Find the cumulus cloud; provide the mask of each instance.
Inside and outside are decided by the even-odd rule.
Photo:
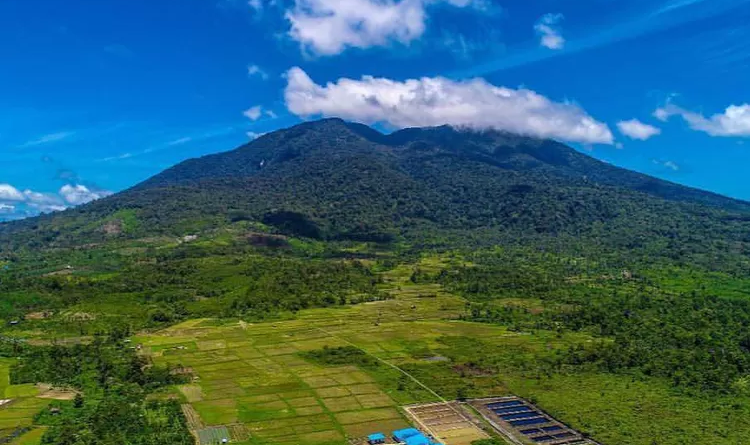
[[[556,14],[551,13],[543,16],[536,24],[534,28],[540,38],[540,45],[549,49],[558,50],[562,49],[565,45],[566,40],[562,35],[560,24],[564,17],[563,15],[558,13]]]
[[[243,115],[249,119],[253,121],[257,120],[261,117],[262,113],[262,107],[260,106],[254,106],[243,112]]]
[[[78,184],[73,185],[69,184],[64,186],[59,190],[59,194],[67,204],[74,205],[80,205],[111,195],[111,192],[100,190],[93,190],[84,185]]]
[[[644,141],[649,139],[654,136],[661,134],[661,129],[644,123],[636,119],[627,120],[627,121],[621,121],[617,123],[617,127],[622,134],[632,139],[642,140]]]
[[[259,77],[264,80],[268,80],[269,76],[264,70],[257,65],[249,65],[247,69],[248,76],[251,77]]]
[[[24,195],[26,199],[26,205],[38,213],[47,213],[57,211],[61,211],[67,208],[61,197],[58,195],[36,192],[29,190],[25,190]]]
[[[426,28],[427,13],[426,9],[429,5],[443,3],[462,8],[471,5],[481,6],[484,2],[472,0],[295,0],[295,6],[286,12],[286,18],[290,24],[289,36],[307,50],[319,55],[334,55],[339,54],[348,48],[365,48],[388,45],[393,42],[407,44],[422,36]]]
[[[538,137],[590,144],[612,144],[614,137],[608,126],[596,120],[575,104],[567,102],[555,102],[529,89],[515,89],[493,85],[482,79],[455,81],[443,77],[414,79],[400,81],[366,76],[358,80],[343,78],[334,83],[319,86],[299,67],[288,70],[285,98],[288,109],[296,115],[304,117],[322,116],[342,118],[370,124],[384,123],[397,128],[417,126],[434,126],[446,124],[477,129],[493,129]]]
[[[706,133],[712,136],[723,137],[750,137],[750,104],[736,105],[731,105],[725,109],[724,113],[718,113],[708,117],[701,114],[687,110],[670,103],[654,112],[654,116],[662,121],[666,121],[674,116],[678,116],[685,120],[692,129]]]
[[[9,184],[0,184],[0,201],[4,201],[19,202],[25,199],[23,194],[16,188]]]
[[[79,184],[71,184],[63,186],[57,193],[42,193],[26,189],[22,191],[9,184],[0,184],[0,220],[10,220],[33,216],[43,213],[47,213],[64,210],[71,206],[82,204],[110,195],[111,191],[97,190]]]

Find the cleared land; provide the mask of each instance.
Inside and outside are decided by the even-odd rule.
[[[470,417],[466,415],[457,403],[435,403],[429,404],[405,407],[405,411],[414,419],[416,425],[443,443],[451,445],[468,445],[477,440],[486,439],[491,437],[475,424]]]
[[[399,365],[449,365],[435,351],[445,347],[441,338],[468,336],[490,340],[501,338],[520,339],[523,335],[510,333],[505,328],[447,320],[460,314],[464,302],[442,292],[434,286],[412,286],[396,291],[398,299],[338,309],[320,309],[304,311],[294,320],[253,324],[240,322],[229,324],[210,319],[189,321],[150,335],[134,338],[156,363],[178,365],[192,368],[195,378],[192,384],[179,387],[177,392],[192,427],[206,444],[201,430],[214,427],[244,428],[250,437],[239,443],[303,445],[344,444],[378,431],[387,432],[412,424],[401,407],[409,404],[439,401],[435,396],[407,380],[405,389],[402,373],[386,366],[364,370],[352,365],[326,366],[313,363],[303,357],[304,352],[354,345],[377,357]],[[437,423],[432,425],[448,445],[464,445],[487,436],[474,425],[455,419],[442,427]],[[481,392],[504,395],[508,390],[495,378],[485,378]],[[412,415],[425,416],[425,421],[434,422],[428,412],[417,409]]]
[[[386,286],[397,299],[342,308],[303,310],[292,320],[259,323],[225,322],[209,319],[191,320],[155,333],[134,338],[157,363],[192,367],[196,381],[173,391],[198,414],[193,422],[204,427],[226,427],[234,440],[239,444],[343,445],[374,432],[389,432],[410,423],[401,407],[440,401],[386,365],[370,369],[349,365],[322,365],[306,360],[304,352],[347,346],[349,342],[376,356],[403,368],[447,399],[515,395],[531,400],[551,416],[605,444],[682,445],[686,436],[696,445],[721,443],[744,445],[750,429],[748,413],[735,407],[735,399],[719,395],[709,401],[675,393],[665,381],[592,371],[549,375],[529,365],[534,358],[590,342],[588,335],[545,331],[515,332],[500,326],[457,321],[466,301],[443,292],[439,286],[408,284],[411,268],[400,268],[389,274]],[[427,271],[431,264],[421,263],[420,267]]]

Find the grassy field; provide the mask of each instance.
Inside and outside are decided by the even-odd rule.
[[[302,356],[305,352],[347,346],[353,343],[380,358],[404,365],[433,366],[435,355],[427,352],[441,347],[440,338],[447,335],[468,335],[499,336],[508,335],[502,328],[438,320],[457,316],[463,303],[454,297],[435,294],[435,287],[415,287],[400,291],[400,299],[336,309],[320,309],[304,311],[294,320],[258,324],[224,323],[213,320],[192,320],[148,336],[134,338],[158,364],[179,364],[189,368],[199,377],[195,383],[179,387],[179,396],[200,417],[192,422],[194,429],[223,426],[247,431],[251,438],[243,443],[314,444],[344,444],[348,438],[361,437],[377,431],[388,432],[409,425],[399,406],[411,403],[436,400],[435,396],[409,381],[404,384],[401,372],[384,365],[361,369],[351,365],[325,366],[313,363]],[[483,384],[489,392],[506,391],[495,378]],[[429,298],[420,298],[420,294],[430,294]]]
[[[501,328],[440,320],[457,316],[463,303],[454,297],[442,295],[432,286],[413,286],[399,291],[399,299],[337,309],[321,309],[305,311],[294,320],[258,324],[224,323],[213,320],[193,320],[145,337],[134,338],[157,363],[187,366],[199,377],[196,383],[179,387],[179,395],[190,408],[193,428],[199,431],[206,427],[227,426],[231,430],[247,431],[251,438],[243,443],[316,444],[344,444],[347,438],[364,436],[377,431],[388,432],[408,425],[399,405],[436,400],[435,396],[403,377],[399,371],[384,365],[363,370],[353,366],[321,366],[304,359],[303,352],[346,346],[352,343],[381,358],[408,367],[417,374],[446,374],[444,363],[434,351],[445,346],[438,340],[445,336],[518,337]],[[496,378],[476,378],[482,392],[508,392]],[[450,392],[451,381],[443,380],[443,390]]]
[[[583,334],[560,334],[545,331],[513,332],[501,326],[457,321],[466,303],[437,286],[408,284],[409,269],[398,269],[390,273],[385,285],[397,299],[341,308],[304,310],[291,320],[252,324],[208,319],[193,320],[134,339],[156,363],[187,366],[197,378],[195,382],[175,389],[191,419],[191,424],[201,437],[226,434],[241,444],[334,445],[378,431],[386,432],[408,425],[401,406],[416,403],[436,401],[437,397],[389,366],[322,365],[305,358],[307,352],[355,345],[373,356],[399,366],[447,399],[517,394],[536,402],[543,410],[605,444],[663,445],[670,444],[746,444],[750,429],[748,402],[718,398],[708,400],[674,392],[658,379],[597,373],[545,374],[533,365],[538,358],[592,340]],[[487,363],[500,372],[487,372]]]
[[[10,385],[9,374],[13,359],[0,359],[0,399],[10,400],[0,407],[0,438],[7,438],[32,426],[34,416],[48,405],[50,401],[37,397],[41,391],[34,385]],[[33,429],[15,438],[10,444],[19,444],[30,445],[39,443],[43,429]]]

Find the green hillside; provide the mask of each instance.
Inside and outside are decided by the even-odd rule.
[[[447,127],[405,130],[386,136],[366,127],[333,119],[309,123],[272,133],[236,150],[184,162],[127,191],[83,207],[56,214],[0,226],[0,250],[17,251],[26,247],[65,247],[162,235],[183,236],[226,227],[241,220],[262,224],[281,234],[327,241],[405,242],[433,246],[489,246],[499,243],[554,245],[558,248],[590,244],[628,253],[715,264],[717,257],[730,262],[748,253],[750,204],[652,178],[605,164],[556,142],[538,140],[495,132],[477,133]]]
[[[127,191],[78,208],[0,226],[0,355],[8,357],[10,384],[48,383],[73,388],[80,398],[48,402],[63,414],[53,417],[42,401],[32,425],[45,443],[192,443],[187,430],[231,431],[241,443],[342,444],[379,426],[371,415],[387,413],[387,425],[404,425],[402,404],[434,401],[434,395],[410,384],[398,372],[358,353],[347,341],[387,359],[426,382],[442,397],[450,399],[515,394],[537,401],[543,409],[604,444],[743,444],[750,428],[750,204],[655,179],[606,164],[558,143],[494,132],[476,133],[447,127],[405,130],[389,135],[338,120],[324,120],[272,133],[234,151],[184,162]],[[304,370],[324,374],[328,365],[345,381],[318,388]],[[306,425],[298,431],[281,431],[281,421]],[[27,432],[10,428],[0,432],[0,440]]]

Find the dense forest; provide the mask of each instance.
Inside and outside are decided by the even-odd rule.
[[[16,384],[45,382],[60,387],[74,388],[78,393],[72,401],[58,401],[37,415],[37,423],[48,427],[42,438],[42,443],[61,445],[104,444],[130,444],[153,445],[166,443],[187,445],[193,443],[178,403],[170,400],[148,399],[149,395],[161,388],[185,381],[182,377],[169,369],[150,366],[123,341],[127,331],[115,329],[108,334],[96,336],[91,343],[85,345],[37,347],[22,346],[13,348],[13,356],[18,358],[18,362],[11,370],[11,383]]]
[[[690,277],[676,269],[661,269],[652,264],[640,272],[612,269],[608,271],[597,265],[589,266],[588,274],[577,275],[583,268],[533,255],[523,256],[497,252],[472,256],[472,266],[443,271],[437,276],[418,275],[420,280],[433,280],[468,298],[467,320],[507,325],[517,330],[545,330],[586,332],[601,340],[571,350],[550,364],[557,372],[567,366],[598,369],[605,372],[624,372],[667,378],[678,388],[701,391],[744,392],[749,389],[747,377],[750,373],[750,298],[747,278],[725,278],[745,290],[728,296],[725,290],[715,285],[716,279],[708,275]],[[692,282],[691,291],[677,291],[665,283],[670,275]],[[528,301],[539,306],[539,310],[528,307]]]

